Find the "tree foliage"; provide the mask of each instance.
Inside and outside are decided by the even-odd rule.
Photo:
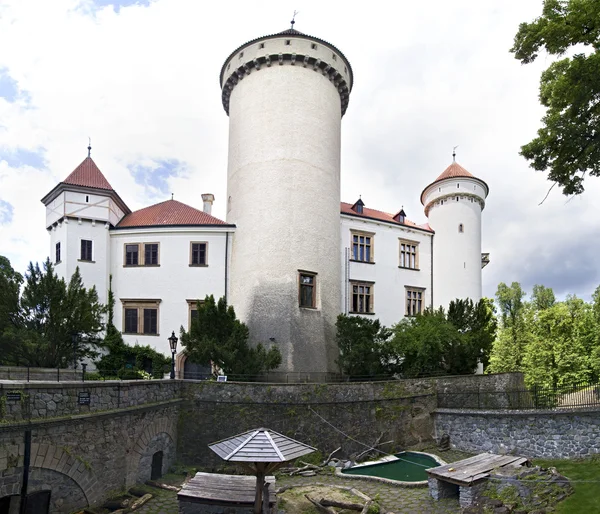
[[[204,302],[198,302],[197,306],[198,316],[191,323],[190,331],[186,332],[182,326],[180,330],[181,343],[185,348],[185,353],[194,362],[204,364],[211,364],[228,375],[257,375],[266,371],[275,369],[281,364],[281,354],[277,346],[271,346],[268,350],[261,342],[252,348],[248,343],[249,332],[246,325],[237,319],[233,306],[228,306],[224,297],[220,298],[217,303],[212,295],[206,297]]]
[[[565,195],[580,194],[584,189],[583,182],[585,174],[600,176],[600,142],[598,133],[600,125],[600,5],[597,0],[544,0],[542,15],[531,23],[522,23],[514,39],[514,44],[511,50],[517,59],[526,64],[534,61],[542,50],[553,56],[562,56],[569,50],[574,48],[578,53],[552,63],[541,75],[539,100],[547,110],[536,138],[521,148],[521,153],[535,170],[547,171],[549,180],[561,186]]]
[[[378,319],[372,320],[364,317],[339,314],[336,323],[336,340],[340,354],[338,364],[343,374],[357,377],[385,375],[393,373],[394,363],[390,345],[391,330],[381,325]]]
[[[474,304],[471,299],[464,300],[458,299],[451,302],[447,314],[441,308],[437,310],[426,310],[424,314],[404,319],[394,326],[392,343],[394,350],[401,363],[399,371],[406,376],[434,374],[469,374],[475,371],[479,362],[487,363],[490,350],[495,337],[496,321],[491,300],[483,299]]]
[[[72,276],[68,284],[57,276],[49,259],[41,267],[30,263],[25,278],[23,289],[19,299],[19,292],[22,281],[19,274],[15,273],[6,259],[2,258],[0,262],[0,294],[2,298],[0,310],[0,342],[2,346],[0,354],[0,361],[4,364],[50,367],[66,367],[84,357],[92,357],[96,355],[96,349],[101,341],[100,335],[104,327],[102,320],[105,309],[99,302],[95,288],[88,289],[84,287],[78,267]]]
[[[600,371],[600,287],[596,291],[591,304],[573,296],[568,296],[563,302],[557,302],[551,288],[535,285],[530,301],[523,300],[524,293],[519,283],[514,283],[509,287],[501,283],[498,288],[497,297],[501,310],[509,305],[518,307],[510,311],[513,315],[502,316],[498,337],[493,346],[490,365],[486,372],[502,372],[523,371],[527,385],[553,387],[598,380]]]

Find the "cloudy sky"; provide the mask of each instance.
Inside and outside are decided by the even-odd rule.
[[[133,210],[168,199],[173,191],[176,199],[201,208],[200,193],[211,192],[217,197],[213,213],[224,219],[228,119],[221,106],[218,76],[223,60],[240,44],[259,36],[287,29],[293,11],[298,10],[296,29],[334,43],[353,65],[355,83],[342,127],[342,199],[353,203],[361,194],[366,206],[394,213],[403,205],[408,217],[421,224],[426,221],[419,198],[422,189],[451,163],[452,147],[458,145],[457,162],[490,185],[490,194],[483,216],[483,251],[491,252],[491,263],[484,271],[484,294],[492,297],[499,282],[519,281],[528,290],[537,283],[552,287],[560,297],[572,292],[587,299],[599,283],[600,221],[596,199],[600,193],[600,179],[588,179],[585,194],[568,200],[556,187],[542,206],[538,206],[550,185],[543,174],[532,171],[517,151],[534,136],[543,112],[537,99],[539,74],[552,60],[543,56],[533,65],[522,66],[508,51],[520,22],[533,20],[541,11],[542,0],[432,0],[428,2],[330,2],[303,0],[204,2],[197,0],[0,0],[0,254],[6,255],[17,270],[24,271],[29,260],[41,261],[49,254],[49,237],[45,230],[45,209],[39,200],[80,163],[87,154],[88,135],[92,138],[92,156],[112,185]]]

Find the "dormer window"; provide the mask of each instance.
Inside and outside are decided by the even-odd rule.
[[[403,224],[405,223],[406,215],[405,210],[404,212],[403,207],[394,217],[393,219],[398,222]]]
[[[352,210],[356,212],[358,214],[363,214],[363,210],[364,204],[361,199],[360,197],[359,200],[352,206]]]

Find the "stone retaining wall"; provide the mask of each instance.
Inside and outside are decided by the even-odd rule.
[[[582,457],[600,452],[600,409],[596,408],[568,409],[548,411],[490,411],[447,409],[437,409],[434,413],[436,437],[440,438],[443,433],[447,433],[454,448],[474,453],[489,452],[502,454],[509,453],[531,457],[555,458]]]
[[[379,438],[379,442],[394,441],[381,448],[387,452],[399,451],[410,445],[431,439],[433,434],[432,412],[436,404],[434,384],[429,379],[387,382],[331,384],[243,384],[185,381],[183,393],[187,400],[180,410],[180,437],[178,451],[179,459],[187,464],[200,465],[215,469],[223,466],[224,462],[206,448],[209,443],[258,427],[264,426],[316,447],[325,455],[341,446],[341,451],[337,456],[351,456],[363,451],[365,447],[345,436],[367,444],[372,444]]]
[[[29,382],[0,383],[0,422],[5,423],[13,421],[32,420],[76,415],[124,408],[171,400],[180,397],[181,382],[172,380],[145,380],[143,381],[114,381],[49,383]],[[82,404],[80,400],[80,392],[85,396],[89,394],[89,404]]]

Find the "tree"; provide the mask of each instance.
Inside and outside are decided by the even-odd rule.
[[[231,375],[256,375],[277,368],[281,362],[281,353],[275,345],[267,349],[260,343],[253,348],[248,345],[249,332],[247,326],[237,319],[233,306],[228,306],[224,297],[215,302],[214,296],[206,296],[204,303],[198,302],[197,307],[198,315],[191,323],[190,331],[186,332],[182,326],[180,330],[181,343],[185,348],[185,352],[192,361],[205,364],[211,363],[226,374]]]
[[[102,320],[105,310],[104,306],[99,303],[95,287],[88,289],[84,288],[78,267],[72,276],[68,284],[54,273],[54,269],[49,259],[43,264],[43,270],[37,265],[29,264],[22,295],[19,304],[19,316],[12,324],[11,335],[13,343],[18,350],[18,355],[7,358],[2,356],[4,363],[46,367],[66,367],[82,357],[92,357],[96,355],[96,349],[101,340],[100,335],[104,328]]]
[[[336,340],[340,353],[338,364],[343,374],[353,376],[369,376],[384,375],[392,373],[396,363],[391,354],[390,344],[391,330],[381,325],[378,319],[373,320],[359,316],[348,316],[340,313],[336,322]]]
[[[20,288],[23,281],[22,275],[15,271],[6,257],[0,255],[0,362],[17,364],[19,360],[19,346],[16,331],[19,324],[19,300]]]
[[[528,340],[526,317],[529,313],[526,304],[523,300],[525,293],[518,282],[513,282],[510,287],[503,283],[499,283],[496,294],[496,299],[500,312],[500,327],[497,338],[492,347],[489,364],[486,372],[495,373],[522,371],[522,364],[524,353]]]
[[[495,308],[491,299],[484,298],[475,303],[470,299],[457,299],[451,302],[448,309],[447,320],[455,326],[462,335],[463,339],[463,346],[469,349],[470,358],[477,358],[482,363],[484,368],[488,365],[490,352],[496,336],[497,326],[497,321],[495,315]]]
[[[534,384],[549,387],[568,385],[589,381],[593,374],[590,355],[594,348],[595,330],[591,305],[578,298],[570,296],[563,302],[557,303],[537,311],[531,332],[532,336],[524,352],[523,368],[528,386]]]
[[[400,370],[403,375],[409,377],[413,376],[437,374],[454,374],[471,373],[475,370],[477,363],[477,357],[468,360],[460,333],[456,327],[446,319],[443,308],[435,311],[427,310],[422,314],[409,318],[405,318],[393,326],[392,346],[401,363]]]
[[[542,73],[540,84],[540,102],[547,110],[536,138],[521,148],[521,153],[535,170],[548,171],[548,179],[561,187],[565,196],[584,192],[583,181],[586,173],[593,176],[600,176],[600,141],[598,135],[600,116],[600,6],[597,0],[544,0],[542,15],[531,23],[522,23],[515,37],[511,51],[524,65],[534,61],[542,49],[554,56],[562,56],[570,49],[583,46],[586,50],[554,62]]]

